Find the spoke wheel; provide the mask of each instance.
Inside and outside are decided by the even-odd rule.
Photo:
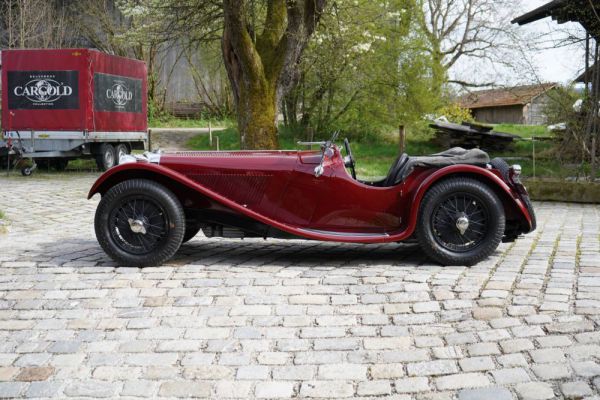
[[[480,245],[485,237],[485,235],[488,230],[489,212],[484,202],[476,196],[468,193],[457,193],[449,196],[435,207],[431,219],[431,225],[436,241],[443,247],[451,251],[462,252],[468,251]]]
[[[186,228],[184,211],[177,197],[167,188],[153,181],[142,179],[134,179],[124,181],[114,186],[104,193],[97,208],[95,218],[95,230],[98,241],[106,253],[121,266],[140,267],[160,265],[171,258],[178,250],[182,242]]]
[[[117,245],[123,250],[132,254],[141,255],[150,253],[155,249],[160,246],[167,236],[169,232],[169,221],[167,213],[161,206],[151,199],[145,196],[133,196],[123,200],[118,206],[113,209],[109,218],[111,236]]]
[[[492,254],[501,242],[505,228],[504,206],[492,188],[485,183],[471,178],[463,177],[457,177],[448,179],[433,185],[427,192],[420,203],[416,231],[416,235],[423,252],[442,265],[473,265],[483,260]]]

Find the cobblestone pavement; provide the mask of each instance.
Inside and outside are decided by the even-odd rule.
[[[12,221],[10,233],[0,237],[0,397],[118,397],[309,398],[392,397],[396,399],[504,399],[600,398],[600,206],[538,202],[539,230],[511,244],[503,244],[492,258],[472,268],[434,266],[412,245],[361,246],[298,241],[222,240],[196,238],[184,246],[172,263],[156,268],[137,269],[117,268],[102,251],[94,238],[92,220],[98,198],[89,201],[84,198],[95,176],[81,175],[47,178],[39,175],[29,178],[0,178],[0,206]]]

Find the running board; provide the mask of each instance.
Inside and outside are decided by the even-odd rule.
[[[300,228],[299,230],[308,233],[316,234],[321,235],[325,235],[343,237],[369,238],[380,238],[378,237],[385,238],[390,236],[386,233],[361,233],[345,232],[327,231],[321,230]]]

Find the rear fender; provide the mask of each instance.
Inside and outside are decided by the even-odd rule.
[[[473,178],[481,181],[487,184],[498,196],[503,204],[507,219],[511,218],[519,220],[522,224],[526,232],[530,231],[532,227],[532,221],[530,216],[524,203],[516,192],[500,177],[492,172],[491,170],[471,165],[453,165],[438,170],[431,174],[423,181],[415,192],[412,199],[412,207],[409,219],[409,231],[414,231],[417,221],[421,202],[428,189],[437,183],[450,178],[461,176]]]

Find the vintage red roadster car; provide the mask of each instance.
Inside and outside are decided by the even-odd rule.
[[[119,165],[104,173],[90,189],[89,198],[99,192],[102,197],[95,214],[95,230],[100,246],[120,265],[137,267],[159,265],[172,257],[183,243],[190,240],[201,230],[206,237],[245,238],[249,237],[317,240],[357,243],[381,243],[417,240],[426,255],[444,265],[472,265],[491,255],[502,241],[513,241],[521,234],[533,231],[537,222],[526,190],[519,180],[520,166],[508,166],[502,159],[489,160],[487,153],[477,149],[467,150],[456,148],[432,156],[412,157],[402,154],[395,160],[384,179],[373,182],[358,180],[355,173],[355,162],[348,140],[344,140],[345,156],[336,144],[331,140],[313,143],[321,148],[315,151],[216,151],[157,153],[123,157]]]

